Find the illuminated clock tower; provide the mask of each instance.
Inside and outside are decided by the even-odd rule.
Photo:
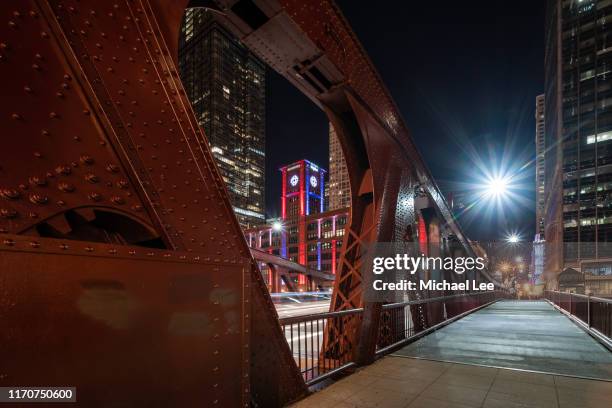
[[[301,160],[281,168],[282,180],[281,214],[282,222],[288,226],[283,237],[283,245],[286,249],[284,256],[295,262],[305,265],[307,264],[307,252],[306,243],[307,239],[306,220],[312,215],[324,212],[325,170],[307,160]],[[304,284],[306,280],[304,275],[299,275],[298,284]]]
[[[281,199],[282,213],[281,218],[284,220],[296,220],[300,217],[316,214],[324,211],[325,170],[307,160],[302,160],[283,167],[280,170],[282,174],[282,195]]]

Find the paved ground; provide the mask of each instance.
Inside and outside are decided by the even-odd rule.
[[[612,354],[545,302],[506,301],[497,303],[460,320],[351,375],[295,404],[293,408],[352,408],[477,408],[612,408],[612,381],[575,378],[555,374],[603,378],[612,380]],[[542,371],[550,374],[528,372],[523,370]],[[425,357],[432,360],[417,359],[409,356]],[[474,364],[490,365],[485,367]]]
[[[601,379],[612,380],[612,354],[599,343],[545,301],[502,301],[476,312],[429,335],[395,353],[397,355],[416,357],[442,361],[477,364],[505,368],[515,368],[554,374],[561,374]]]
[[[612,396],[612,382],[589,380],[503,369],[431,361],[389,356],[355,373],[293,405],[293,408],[370,408],[374,407],[385,408],[556,408],[607,408],[611,406]]]

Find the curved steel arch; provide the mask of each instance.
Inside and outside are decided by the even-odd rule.
[[[349,327],[331,328],[326,337],[326,347],[334,354],[354,353],[358,361],[367,362],[373,359],[381,304],[364,304],[362,278],[359,268],[365,245],[376,242],[401,242],[409,225],[414,225],[418,215],[414,207],[415,189],[421,190],[428,198],[437,216],[447,228],[447,237],[451,235],[461,243],[467,254],[474,255],[471,245],[454,219],[443,196],[428,170],[414,143],[397,107],[369,58],[337,6],[330,0],[307,2],[296,0],[249,1],[213,0],[219,6],[220,18],[247,46],[324,110],[335,129],[346,158],[351,188],[351,217],[340,261],[331,307],[333,311],[365,306],[366,314],[363,322],[350,322]],[[497,283],[484,271],[479,278]]]
[[[0,153],[0,233],[3,239],[0,277],[7,294],[0,305],[0,316],[12,325],[24,318],[31,319],[31,328],[19,328],[17,336],[0,335],[8,376],[0,379],[26,385],[32,375],[22,368],[37,357],[24,351],[40,350],[48,355],[66,356],[68,362],[61,372],[43,368],[37,375],[79,386],[79,400],[89,406],[103,406],[109,396],[95,392],[95,381],[105,380],[117,385],[116,398],[136,404],[247,406],[252,401],[262,406],[280,406],[304,393],[305,388],[276,320],[276,314],[229,203],[223,182],[179,80],[175,62],[179,26],[187,0],[7,0],[0,3],[0,72],[5,90],[0,98],[0,125],[9,139]],[[364,243],[397,240],[415,220],[414,190],[423,188],[441,218],[467,251],[472,251],[417,151],[393,101],[339,9],[331,1],[263,0],[215,0],[223,22],[254,52],[323,108],[336,129],[348,161],[352,193],[351,221],[335,285],[333,311],[363,305],[359,265]],[[104,244],[37,239],[16,235],[59,211],[93,205],[112,206],[154,227],[170,252]],[[355,353],[364,363],[372,354],[376,339],[378,305],[367,305],[364,322],[350,322],[350,330],[328,332],[328,348],[335,353]],[[43,318],[21,300],[33,295],[49,306],[46,318],[58,323],[46,331],[56,336],[66,330],[83,342],[63,347],[61,343],[41,339]],[[126,300],[121,305],[125,318],[105,314],[104,295]],[[96,349],[108,354],[94,373],[76,359],[87,360]],[[153,373],[139,343],[143,351],[160,354]],[[89,260],[87,271],[75,271]],[[116,274],[118,265],[130,273]],[[57,280],[49,284],[50,272]],[[19,256],[29,254],[24,263]]]

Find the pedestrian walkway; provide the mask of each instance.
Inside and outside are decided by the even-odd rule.
[[[476,408],[606,408],[612,406],[612,354],[545,301],[502,301],[471,314],[409,345],[369,366],[361,368],[355,373],[295,404],[295,408],[315,407],[360,408]]]
[[[390,356],[382,359],[370,366],[366,367],[328,387],[293,405],[293,408],[476,408],[608,408],[612,399],[612,382],[590,380],[504,369],[457,364]]]
[[[482,309],[419,340],[398,351],[397,355],[452,362],[466,363],[505,368],[510,368],[599,379],[612,380],[612,353],[545,301],[501,301]]]

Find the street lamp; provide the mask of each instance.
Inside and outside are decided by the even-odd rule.
[[[281,222],[277,221],[274,221],[272,225],[272,229],[275,231],[281,231],[283,227]]]
[[[487,182],[486,187],[486,191],[489,196],[495,197],[499,197],[503,196],[508,192],[508,188],[509,182],[507,178],[501,177],[491,177]]]
[[[507,242],[510,243],[518,243],[520,240],[520,236],[517,234],[510,234],[506,239]]]

